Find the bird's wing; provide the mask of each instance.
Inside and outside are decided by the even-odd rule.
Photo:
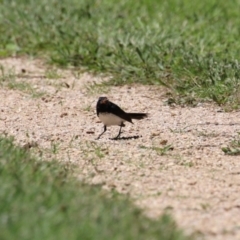
[[[115,104],[109,101],[109,108],[111,109],[110,112],[125,120],[126,121],[133,123],[132,122],[131,117],[124,111],[118,106]]]

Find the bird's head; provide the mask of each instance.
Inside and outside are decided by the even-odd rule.
[[[99,97],[98,102],[98,104],[105,104],[109,101],[107,97]]]

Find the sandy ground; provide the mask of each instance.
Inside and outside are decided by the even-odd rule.
[[[103,82],[102,76],[94,77],[87,73],[79,74],[74,73],[70,70],[48,69],[40,61],[18,58],[0,60],[0,64],[5,70],[5,75],[11,73],[15,77],[5,77],[5,81],[0,80],[0,134],[13,135],[18,143],[26,147],[30,147],[43,156],[50,159],[55,158],[73,163],[78,174],[78,178],[93,184],[100,184],[106,189],[114,189],[130,196],[146,213],[150,217],[156,218],[165,211],[169,212],[183,229],[190,234],[195,234],[198,239],[240,239],[240,156],[226,156],[221,148],[237,138],[240,127],[240,112],[223,112],[220,107],[210,104],[200,104],[193,108],[166,105],[166,94],[163,89],[151,86],[129,86],[95,89],[93,84]],[[111,126],[98,142],[95,138],[104,129],[96,115],[95,108],[96,102],[99,96],[106,96],[125,110],[131,112],[149,112],[149,118],[129,124],[123,129],[122,139],[115,141],[108,139],[117,135],[119,128]],[[18,86],[24,83],[30,83],[31,90],[8,89],[9,81],[11,85]]]

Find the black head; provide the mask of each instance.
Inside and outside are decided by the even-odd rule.
[[[108,98],[106,97],[99,97],[97,104],[107,104],[105,103],[109,102]]]
[[[108,110],[109,101],[107,97],[99,97],[96,107],[97,113],[98,116],[99,114],[99,112],[106,112],[107,108]]]

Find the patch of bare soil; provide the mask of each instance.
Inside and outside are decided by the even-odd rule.
[[[198,238],[215,239],[240,239],[240,157],[225,155],[221,148],[237,137],[240,127],[240,112],[223,112],[219,107],[209,104],[200,104],[194,108],[182,108],[178,106],[169,106],[165,104],[164,91],[159,88],[146,86],[134,86],[112,87],[107,94],[108,98],[127,111],[148,112],[149,118],[126,125],[122,137],[140,136],[139,138],[125,139],[115,141],[108,139],[117,135],[119,127],[110,127],[100,140],[94,140],[104,127],[96,116],[95,107],[98,96],[107,95],[93,89],[92,84],[102,81],[101,77],[94,77],[86,73],[78,75],[69,71],[56,70],[59,75],[58,79],[50,79],[46,77],[46,67],[40,62],[27,59],[3,59],[0,63],[6,69],[13,69],[16,74],[16,81],[30,83],[35,90],[45,92],[42,96],[37,98],[18,90],[11,90],[3,85],[0,89],[0,133],[14,136],[17,142],[26,147],[31,147],[46,157],[55,158],[75,164],[80,179],[93,184],[102,184],[105,189],[115,189],[120,192],[130,195],[137,205],[143,209],[148,216],[155,218],[165,211],[171,213],[178,223],[188,233],[197,233]]]

